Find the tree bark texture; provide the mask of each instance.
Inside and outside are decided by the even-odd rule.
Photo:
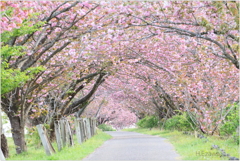
[[[1,149],[5,158],[8,158],[9,156],[9,152],[7,140],[5,135],[3,134],[1,134]]]
[[[17,154],[23,153],[22,152],[27,150],[26,147],[25,137],[24,132],[24,127],[22,122],[21,124],[21,120],[19,116],[13,116],[9,115],[9,118],[12,129],[12,138],[13,136],[14,143],[16,146],[16,150]]]

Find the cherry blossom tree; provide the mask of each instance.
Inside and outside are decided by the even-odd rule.
[[[97,119],[99,125],[100,124],[107,124],[111,125],[115,128],[117,129],[121,129],[135,124],[136,122],[137,117],[136,117],[135,113],[128,108],[129,105],[127,101],[118,97],[116,100],[116,97],[117,93],[122,91],[115,92],[117,91],[113,90],[112,90],[105,85],[106,81],[105,81],[96,93],[93,101],[89,104],[87,109],[86,109],[82,115],[84,117],[92,117]],[[101,92],[104,91],[106,92]]]
[[[11,122],[14,141],[19,153],[25,150],[24,133],[25,122],[28,117],[36,117],[40,115],[42,119],[52,125],[55,120],[64,117],[77,113],[78,117],[86,108],[85,115],[97,116],[106,119],[117,127],[121,127],[120,122],[129,119],[129,125],[136,121],[136,116],[141,119],[144,115],[157,114],[159,118],[165,120],[181,111],[186,111],[195,124],[203,133],[214,134],[220,124],[231,109],[226,110],[227,105],[239,101],[238,92],[239,46],[238,42],[239,38],[239,2],[202,2],[198,1],[190,2],[122,2],[118,1],[110,2],[49,2],[45,1],[35,2],[6,2],[1,2],[1,34],[6,41],[2,42],[3,46],[14,47],[23,46],[21,52],[26,53],[19,55],[9,55],[5,58],[8,68],[31,74],[31,78],[24,80],[20,87],[16,87],[2,95],[2,103],[3,111],[7,114]],[[97,89],[100,96],[91,102]],[[102,103],[104,97],[109,104]],[[32,70],[37,67],[41,69]],[[123,126],[128,125],[126,121]]]
[[[70,3],[66,2],[21,2],[17,3],[11,2],[1,2],[3,11],[12,11],[9,13],[5,12],[2,21],[5,31],[1,34],[8,36],[8,41],[2,42],[10,46],[26,46],[25,55],[15,56],[9,56],[7,59],[9,64],[9,68],[17,69],[18,67],[22,72],[24,71],[29,72],[32,67],[41,66],[45,69],[40,72],[34,72],[35,76],[20,87],[18,87],[3,95],[1,103],[4,111],[9,117],[12,128],[13,137],[17,152],[20,153],[26,150],[24,135],[24,128],[27,116],[30,110],[37,102],[39,96],[49,92],[43,87],[50,86],[58,86],[57,84],[53,84],[53,81],[59,82],[64,80],[59,80],[60,76],[66,75],[70,69],[74,68],[74,64],[78,63],[77,51],[66,53],[67,47],[72,43],[71,49],[74,50],[74,46],[79,45],[73,41],[78,40],[83,35],[92,32],[92,28],[89,26],[84,26],[80,29],[76,26],[81,26],[82,20],[99,5],[94,4],[75,2]],[[67,78],[66,82],[72,82],[70,86],[76,87],[71,94],[66,91],[62,93],[65,97],[67,95],[72,95],[72,98],[68,100],[67,105],[74,97],[86,85],[78,84],[100,74],[92,90],[85,97],[77,99],[72,105],[75,108],[90,98],[92,94],[103,80],[104,72],[99,72],[96,74],[84,74],[77,70],[78,74],[72,79]],[[35,23],[38,24],[39,29],[29,32],[25,32],[25,27]],[[74,52],[75,56],[70,60],[65,58]],[[62,109],[63,114],[67,109]],[[60,55],[58,54],[63,52],[66,54]],[[16,33],[11,36],[11,32]],[[13,25],[8,26],[9,22]],[[25,18],[30,15],[29,19]],[[86,66],[91,65],[86,63]],[[21,22],[28,22],[26,24]],[[77,9],[82,8],[82,10]],[[14,14],[17,18],[13,16]]]
[[[239,64],[238,59],[238,46],[239,32],[237,31],[238,25],[238,3],[232,2],[188,2],[184,3],[172,2],[150,2],[146,3],[140,2],[125,2],[115,6],[114,11],[120,11],[112,16],[112,21],[117,23],[117,27],[113,27],[108,31],[112,39],[111,44],[116,47],[114,51],[119,61],[118,70],[122,71],[121,77],[133,77],[143,80],[142,85],[150,89],[147,93],[152,93],[154,105],[162,110],[164,106],[166,111],[163,115],[167,116],[167,111],[171,110],[170,114],[174,114],[176,110],[186,110],[196,125],[202,132],[212,134],[215,132],[217,126],[224,118],[229,111],[225,111],[226,105],[238,101],[237,88],[237,79]],[[133,64],[128,67],[129,63]],[[225,24],[229,21],[229,25]]]

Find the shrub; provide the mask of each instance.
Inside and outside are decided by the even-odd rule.
[[[159,122],[159,119],[155,116],[146,116],[146,117],[138,121],[137,124],[140,128],[150,128],[150,129],[154,127],[157,127]]]
[[[115,131],[115,129],[114,129],[109,125],[103,124],[101,124],[97,127],[100,129],[104,131]]]
[[[32,145],[36,147],[34,148],[39,148],[41,146],[41,142],[40,137],[37,130],[36,126],[28,128],[27,127],[28,133],[26,139],[27,144],[31,144]]]
[[[240,139],[239,130],[238,128],[238,132],[234,132],[233,135],[233,139],[236,144],[239,144]]]
[[[184,112],[182,115],[175,115],[171,118],[168,119],[165,124],[164,127],[167,130],[171,130],[188,131],[193,131],[194,124],[192,122],[190,118],[187,114],[187,113]]]
[[[236,131],[239,125],[239,104],[235,103],[234,105],[233,103],[233,109],[229,112],[224,121],[224,124],[221,125],[220,130],[220,135],[229,136],[229,135],[233,135],[233,137],[237,137],[234,135],[239,135]],[[231,105],[230,105],[226,108],[227,111],[230,107],[231,109]],[[238,138],[237,140],[239,140]]]
[[[36,126],[32,126],[32,127],[27,128],[28,134],[26,136],[26,140],[27,144],[35,146],[35,148],[39,148],[42,144],[38,131]],[[48,124],[43,124],[43,125],[46,129],[47,130],[49,131],[50,129],[50,125]]]

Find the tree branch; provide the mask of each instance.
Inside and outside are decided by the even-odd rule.
[[[61,112],[63,115],[67,115],[71,110],[71,114],[72,113],[77,111],[72,111],[72,109],[73,109],[77,106],[85,102],[91,98],[91,97],[95,92],[99,86],[104,80],[105,79],[103,79],[106,74],[107,73],[101,73],[98,78],[90,92],[85,96],[74,102],[66,109]]]

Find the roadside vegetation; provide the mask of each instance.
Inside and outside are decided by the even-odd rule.
[[[103,131],[116,131],[116,130],[112,128],[112,126],[105,124],[101,124],[97,127]]]
[[[140,133],[152,135],[159,136],[166,138],[171,144],[173,144],[175,149],[179,154],[183,160],[228,160],[229,157],[221,157],[221,153],[217,150],[212,148],[212,145],[218,145],[221,149],[225,150],[226,153],[238,158],[239,156],[238,151],[239,153],[239,146],[231,139],[230,138],[225,140],[217,137],[215,136],[209,136],[207,140],[205,139],[195,138],[194,135],[188,135],[184,134],[181,132],[176,130],[172,131],[166,130],[162,130],[155,128],[151,130],[147,128],[136,128],[134,129],[125,129],[125,131],[139,132]]]
[[[105,133],[98,129],[98,133],[94,136],[82,144],[78,144],[75,135],[74,136],[74,141],[75,145],[72,147],[67,147],[63,148],[59,153],[57,150],[57,146],[56,142],[52,143],[53,146],[56,151],[56,153],[50,156],[46,156],[44,149],[40,144],[36,144],[37,139],[32,142],[31,141],[28,145],[28,151],[17,155],[15,149],[14,143],[12,138],[8,138],[9,149],[10,151],[10,157],[6,159],[9,160],[80,160],[84,158],[90,154],[97,148],[102,145],[105,141],[111,138],[111,136]]]
[[[152,135],[157,135],[168,139],[169,142],[173,144],[176,150],[181,156],[183,160],[237,160],[239,157],[239,107],[237,104],[228,114],[225,119],[219,127],[217,131],[214,135],[206,134],[202,133],[195,125],[190,118],[187,113],[183,113],[175,115],[170,118],[166,120],[161,120],[157,119],[157,116],[147,116],[137,122],[138,128],[130,129],[125,129],[125,131],[129,131]]]
[[[10,148],[10,158],[8,158],[8,144],[2,131],[2,124],[0,120],[1,148],[4,156],[1,160],[9,159],[13,160],[28,159],[34,160],[61,159],[79,159],[81,154],[85,154],[81,147],[89,142],[66,149],[49,157],[45,156],[37,133],[31,136],[25,134],[31,131],[35,132],[37,125],[44,124],[50,139],[52,143],[58,135],[56,123],[62,120],[69,119],[74,128],[74,118],[96,118],[97,124],[107,124],[98,126],[103,132],[130,126],[140,120],[137,124],[141,128],[166,130],[170,133],[177,131],[188,139],[197,134],[200,140],[209,139],[205,144],[210,144],[211,138],[229,142],[237,146],[239,142],[239,73],[240,66],[239,48],[239,3],[235,1],[200,1],[188,2],[162,1],[156,2],[141,1],[131,2],[113,1],[109,2],[81,1],[30,1],[26,2],[5,0],[0,2],[1,20],[0,42],[1,66],[1,101],[0,116],[2,110],[9,121],[13,142],[9,140]],[[227,159],[226,154],[237,157],[234,153],[223,150],[214,142],[212,148],[221,152],[222,158]],[[93,148],[99,147],[96,141],[88,145]],[[197,143],[192,146],[197,147],[201,143]],[[16,152],[20,156],[13,156]]]

